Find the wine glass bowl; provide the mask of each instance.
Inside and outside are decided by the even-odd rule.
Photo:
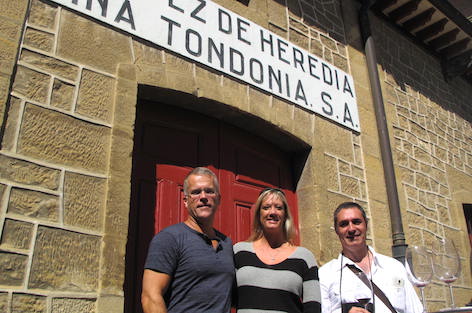
[[[427,312],[424,294],[424,287],[428,285],[431,281],[433,276],[432,257],[431,251],[427,250],[425,247],[414,245],[411,246],[407,247],[406,251],[405,260],[405,266],[407,273],[408,278],[412,284],[420,289],[421,294],[421,298],[423,306],[423,312]]]
[[[455,281],[459,277],[461,269],[460,262],[460,257],[453,241],[445,238],[441,238],[434,242],[433,243],[433,271],[435,276],[440,280],[448,285],[450,293],[451,301],[451,308],[455,308],[454,300],[451,283]]]

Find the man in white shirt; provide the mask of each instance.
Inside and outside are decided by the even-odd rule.
[[[376,253],[373,249],[366,244],[367,223],[368,223],[364,209],[358,204],[354,202],[345,202],[338,206],[334,213],[334,227],[342,246],[342,252],[337,259],[332,260],[324,265],[319,270],[319,277],[321,286],[322,308],[322,313],[367,313],[371,312],[380,313],[423,313],[423,307],[412,285],[408,280],[406,270],[400,262],[390,257]],[[373,290],[372,283],[378,286],[385,296],[380,297]],[[371,302],[365,306],[362,301]]]

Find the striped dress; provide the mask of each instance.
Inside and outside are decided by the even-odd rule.
[[[267,265],[258,258],[254,250],[252,242],[238,242],[234,247],[237,286],[236,305],[238,313],[257,313],[264,312],[277,313],[282,312],[295,313],[299,312],[308,313],[321,313],[321,304],[320,286],[318,276],[318,268],[313,254],[307,248],[299,247],[286,259],[280,263],[273,265]]]

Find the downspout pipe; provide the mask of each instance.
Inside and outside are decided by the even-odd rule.
[[[371,32],[369,17],[369,10],[374,1],[368,0],[362,0],[362,4],[359,13],[359,22],[365,51],[370,83],[373,99],[379,138],[382,162],[384,170],[384,174],[390,214],[392,231],[392,256],[400,261],[404,261],[406,247],[405,236],[403,229],[399,200],[390,141],[387,125],[385,109],[383,99],[377,65],[377,60],[374,42]]]

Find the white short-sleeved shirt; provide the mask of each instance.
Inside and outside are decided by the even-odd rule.
[[[417,295],[413,286],[408,279],[406,271],[403,265],[395,259],[375,252],[370,246],[369,248],[373,256],[372,269],[372,274],[367,275],[384,293],[390,301],[395,309],[399,313],[423,313],[423,307]],[[334,259],[322,266],[319,270],[319,276],[321,289],[322,303],[322,313],[341,313],[341,303],[356,303],[359,290],[365,286],[361,281],[346,265],[351,264],[356,265],[352,260],[340,254],[338,258]],[[374,301],[375,309],[375,313],[391,313],[387,306],[375,295]]]

